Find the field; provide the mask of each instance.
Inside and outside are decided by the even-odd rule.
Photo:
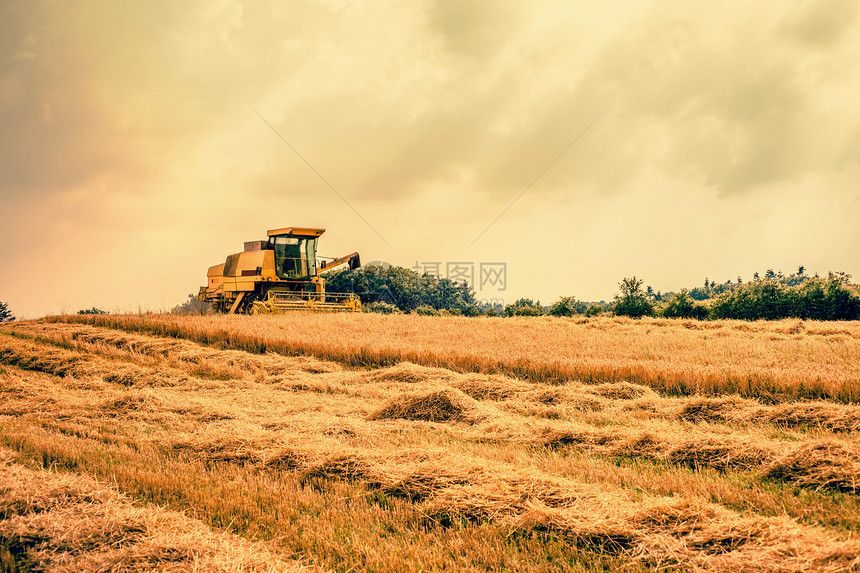
[[[860,323],[770,322],[523,318],[519,319],[362,315],[295,314],[274,317],[64,316],[0,326],[0,570],[129,571],[457,570],[582,571],[602,570],[860,571]]]

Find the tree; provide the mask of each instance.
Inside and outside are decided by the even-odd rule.
[[[711,309],[711,316],[718,318],[753,320],[763,319],[774,320],[791,317],[815,320],[860,320],[860,298],[850,289],[850,276],[843,273],[830,273],[827,279],[817,278],[809,278],[795,285],[788,285],[778,281],[766,281],[750,283],[743,285],[732,292],[725,293],[713,302]]]
[[[840,271],[830,271],[828,274],[828,281],[834,284],[846,286],[850,284],[851,275],[847,273]]]
[[[383,302],[395,305],[402,311],[409,312],[423,306],[429,306],[436,310],[445,309],[449,310],[456,309],[467,315],[477,314],[476,300],[474,290],[471,285],[427,274],[419,275],[414,270],[395,266],[385,267],[370,265],[357,270],[345,269],[331,273],[326,276],[327,292],[349,292],[357,294],[363,303]]]
[[[0,302],[0,323],[13,321],[15,318],[14,316],[8,308],[7,304],[1,301]]]
[[[615,314],[639,318],[643,316],[652,316],[654,309],[652,304],[648,299],[642,288],[644,281],[635,277],[624,278],[619,285],[621,292],[621,296],[616,295],[615,300]]]
[[[801,277],[804,276],[805,271],[805,267],[802,265],[798,267],[797,276]]]

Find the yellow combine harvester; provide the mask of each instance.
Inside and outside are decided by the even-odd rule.
[[[217,311],[230,314],[239,313],[256,314],[285,312],[291,310],[336,311],[361,311],[361,302],[355,294],[325,293],[325,280],[320,274],[345,264],[354,269],[361,265],[358,252],[328,261],[319,261],[316,253],[318,237],[326,231],[320,228],[289,227],[267,231],[268,240],[245,242],[244,252],[229,255],[224,263],[208,268],[208,285],[200,287],[199,300],[212,303]]]

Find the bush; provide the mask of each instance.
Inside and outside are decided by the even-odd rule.
[[[516,310],[515,315],[518,316],[540,316],[543,314],[541,308],[537,307],[521,307]]]
[[[420,315],[429,316],[438,316],[441,314],[437,310],[429,306],[420,306],[415,309],[415,313]]]
[[[586,317],[592,317],[597,316],[605,311],[604,307],[598,304],[593,304],[586,309],[585,313],[584,313]]]
[[[94,306],[92,308],[79,310],[77,314],[82,315],[103,315],[108,314],[107,312],[98,308]]]
[[[516,301],[512,304],[506,306],[504,312],[507,317],[517,316],[538,316],[543,314],[542,308],[539,301],[537,303],[531,299],[521,298]]]
[[[382,302],[373,302],[369,304],[364,306],[363,309],[367,312],[379,313],[384,314],[395,314],[400,312],[397,306],[388,303]]]
[[[557,302],[552,305],[548,313],[549,315],[562,317],[563,316],[571,316],[585,313],[588,308],[586,303],[581,301],[577,301],[574,296],[561,297]]]
[[[462,309],[462,314],[469,317],[473,317],[482,315],[481,309],[477,305],[473,304],[466,304]]]
[[[678,292],[664,309],[662,315],[667,318],[690,318],[702,320],[708,317],[708,309],[703,305],[695,304],[688,294],[687,290],[682,290],[679,294]]]

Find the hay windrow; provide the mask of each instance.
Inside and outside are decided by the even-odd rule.
[[[685,465],[692,468],[707,467],[720,470],[735,469],[744,470],[755,469],[769,462],[775,457],[775,453],[771,450],[746,442],[734,440],[729,441],[712,438],[688,440],[669,450],[665,456],[666,461],[676,464]]]
[[[434,382],[447,382],[455,379],[455,374],[449,370],[418,365],[410,362],[401,362],[393,366],[371,370],[362,377],[366,380],[372,382],[393,382],[411,384]]]
[[[369,420],[403,419],[408,420],[444,423],[457,422],[471,424],[489,417],[490,413],[476,401],[460,391],[448,388],[435,391],[400,395],[388,401],[386,405],[369,416]]]
[[[99,407],[106,415],[111,417],[122,416],[149,408],[149,402],[156,400],[154,397],[140,394],[133,394],[129,393],[105,400]]]
[[[280,558],[260,543],[253,543],[232,535],[214,533],[200,522],[166,510],[149,507],[136,507],[128,500],[108,487],[83,477],[29,470],[8,462],[0,462],[0,549],[6,552],[2,565],[11,571],[34,570],[49,572],[88,571],[231,571],[267,572],[308,570],[297,562]]]
[[[681,565],[720,571],[848,571],[860,566],[860,545],[857,541],[829,542],[820,532],[804,530],[789,520],[782,518],[745,517],[699,500],[670,498],[646,500],[638,504],[630,504],[621,509],[607,500],[596,500],[589,512],[578,513],[567,508],[552,508],[535,504],[511,521],[514,528],[550,530],[566,536],[573,544],[588,549],[629,554],[637,560],[654,567]]]
[[[619,382],[599,384],[594,386],[588,387],[586,391],[595,395],[616,400],[631,400],[647,396],[656,396],[657,394],[654,390],[649,387],[624,381]]]
[[[860,448],[849,446],[843,443],[832,441],[818,441],[802,445],[778,459],[763,471],[763,476],[769,479],[784,481],[800,486],[841,491],[856,494],[860,493]]]
[[[791,402],[769,406],[762,405],[757,401],[734,395],[719,398],[705,397],[696,397],[685,400],[678,414],[679,419],[692,422],[770,424],[787,428],[820,428],[835,432],[851,432],[860,431],[860,406],[848,404],[838,404],[823,402]]]
[[[528,392],[532,390],[532,385],[522,381],[502,376],[470,373],[460,376],[450,384],[475,400],[484,400],[499,401],[509,399]]]
[[[824,428],[836,432],[853,432],[860,431],[860,406],[835,404],[820,402],[801,402],[777,405],[769,409],[763,408],[752,417],[753,420],[759,420],[780,426],[793,427],[807,426]]]
[[[192,376],[217,380],[241,379],[246,377],[271,375],[278,376],[293,373],[325,374],[343,372],[343,366],[308,355],[284,356],[271,352],[261,355],[235,350],[213,348],[186,340],[145,336],[85,325],[26,324],[17,329],[36,340],[47,340],[64,347],[78,347],[111,357],[123,357],[137,359],[149,357],[164,361]]]
[[[825,441],[791,446],[742,439],[684,435],[672,437],[653,433],[633,433],[616,430],[599,430],[582,427],[571,428],[547,427],[535,432],[533,439],[536,444],[551,448],[570,448],[598,455],[649,460],[693,468],[710,468],[722,471],[756,471],[769,480],[788,482],[801,487],[856,493],[860,492],[860,450],[842,443]],[[529,440],[527,432],[510,438]]]
[[[41,372],[57,376],[69,376],[77,378],[96,377],[106,382],[126,386],[172,386],[187,380],[187,376],[182,373],[170,372],[165,369],[155,369],[125,362],[84,355],[68,350],[34,343],[5,336],[0,336],[0,362],[26,370]]]
[[[710,397],[694,397],[685,402],[678,415],[679,419],[694,422],[712,422],[741,421],[749,418],[758,406],[757,402],[734,395],[730,396],[714,398]]]

